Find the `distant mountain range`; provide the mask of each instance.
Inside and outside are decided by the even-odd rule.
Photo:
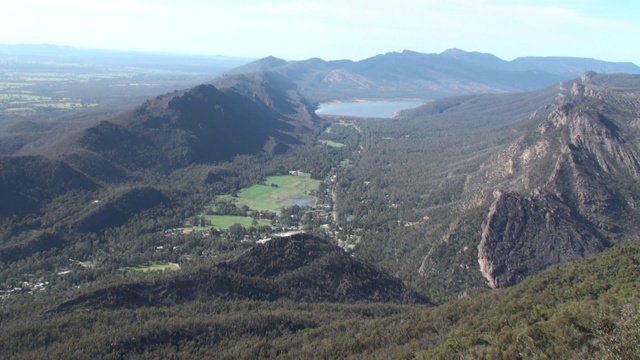
[[[640,68],[632,63],[615,63],[583,58],[561,57],[522,57],[509,62],[490,54],[451,49],[439,54],[425,54],[405,50],[401,53],[392,52],[355,62],[347,60],[327,61],[315,58],[302,61],[287,61],[272,57],[268,57],[231,70],[229,74],[245,74],[266,71],[276,72],[289,78],[298,86],[300,93],[317,102],[361,98],[405,98],[432,99],[463,94],[526,91],[549,86],[560,81],[575,78],[585,71],[594,71],[600,73],[640,73]]]

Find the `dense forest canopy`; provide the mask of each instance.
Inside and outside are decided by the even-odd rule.
[[[585,73],[579,78],[541,85],[526,83],[527,92],[514,92],[501,82],[500,93],[490,94],[488,85],[404,111],[392,119],[367,119],[339,116],[317,117],[314,106],[331,92],[312,79],[354,79],[354,74],[376,78],[380,87],[392,81],[381,77],[390,60],[407,62],[403,69],[421,69],[434,58],[410,52],[389,54],[356,63],[319,61],[287,62],[269,57],[214,79],[213,83],[154,95],[132,107],[121,103],[117,110],[75,108],[56,113],[20,114],[0,123],[0,313],[2,358],[164,357],[399,358],[638,358],[638,266],[640,143],[640,79],[637,75]],[[461,69],[480,58],[464,52],[440,56]],[[524,76],[527,63],[491,61],[492,66]],[[338,96],[363,94],[345,83],[335,84]],[[489,71],[474,76],[476,84],[493,79]],[[395,73],[394,83],[417,74]],[[387,96],[373,85],[365,93]],[[536,67],[550,69],[538,58]]]

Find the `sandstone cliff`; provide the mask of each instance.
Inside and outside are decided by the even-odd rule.
[[[521,137],[484,166],[475,178],[495,187],[490,209],[482,226],[482,236],[478,248],[478,263],[482,274],[492,288],[510,285],[553,264],[574,261],[591,252],[600,251],[614,243],[640,231],[638,224],[640,213],[637,208],[640,189],[637,181],[640,175],[638,119],[640,119],[640,90],[636,87],[621,87],[609,84],[596,74],[587,73],[567,90],[561,89],[556,103],[535,129]]]

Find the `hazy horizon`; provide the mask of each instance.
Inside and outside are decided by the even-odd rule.
[[[256,61],[266,57],[278,57],[274,55],[267,55],[263,57],[246,57],[223,54],[209,54],[187,53],[178,53],[158,51],[133,50],[121,49],[111,49],[95,48],[79,47],[68,45],[41,43],[26,44],[20,43],[0,43],[0,46],[47,46],[63,48],[69,48],[82,51],[95,51],[99,52],[128,53],[144,55],[150,55],[195,57],[214,58],[226,58],[236,60],[245,60],[248,62]],[[534,54],[529,54],[517,58],[532,57],[543,57],[550,58],[559,57],[557,58],[568,57],[590,59],[606,61],[614,63],[630,63],[640,67],[637,63],[630,61],[612,61],[595,58],[572,56],[542,56]],[[436,52],[430,53],[418,52],[425,54],[441,54],[447,51],[455,49],[471,53],[479,53],[488,54],[496,56],[502,60],[508,61],[512,61],[516,59],[504,59],[494,54],[478,51],[470,51],[463,49],[452,48],[446,49],[441,52]],[[366,59],[325,59],[321,60],[330,61],[350,60],[355,62]],[[314,56],[305,59],[281,59],[288,61],[302,61],[320,57]],[[384,53],[372,54],[367,58],[394,52],[395,51],[389,51]],[[396,52],[401,53],[404,51],[415,51],[411,49],[404,49]]]
[[[640,63],[640,51],[628,41],[640,36],[640,4],[623,1],[529,0],[456,0],[444,2],[433,0],[364,1],[247,0],[232,3],[198,0],[116,0],[98,3],[75,0],[27,0],[5,4],[4,11],[8,15],[0,25],[0,44],[47,44],[80,48],[190,55],[222,56],[253,59],[272,56],[289,60],[302,60],[314,57],[330,60],[348,59],[355,61],[389,52],[408,50],[424,53],[440,53],[451,48],[489,53],[507,61],[526,56],[560,56],[590,58],[608,61]]]

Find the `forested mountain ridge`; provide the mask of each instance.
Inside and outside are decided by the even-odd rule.
[[[186,90],[159,96],[146,102],[141,106],[109,120],[104,120],[97,125],[86,129],[71,139],[65,139],[59,146],[62,153],[69,152],[69,143],[97,154],[110,162],[119,164],[127,169],[143,169],[169,171],[195,163],[212,163],[229,160],[239,154],[282,153],[292,144],[301,144],[301,136],[312,132],[322,122],[292,88],[267,72],[249,77],[241,76],[239,80],[226,78],[223,86],[202,85]]]
[[[345,176],[342,195],[361,199],[363,205],[345,200],[341,210],[356,216],[354,227],[387,226],[387,235],[365,235],[369,240],[358,245],[356,250],[386,264],[395,273],[420,274],[425,289],[448,289],[448,296],[460,296],[491,287],[509,286],[553,264],[573,261],[639,234],[637,204],[640,144],[637,120],[640,116],[640,78],[636,75],[606,75],[585,72],[583,78],[531,93],[469,96],[436,101],[414,110],[408,110],[388,125],[383,122],[360,123],[372,133],[371,144]],[[388,218],[373,215],[366,205],[375,207],[384,198],[395,206],[395,210],[386,210]],[[354,180],[359,178],[373,179],[364,192]],[[385,254],[395,253],[395,260],[385,260]],[[371,169],[373,163],[378,164],[377,178]],[[400,220],[397,225],[392,223],[391,212]],[[392,159],[403,159],[398,165]]]
[[[71,191],[86,190],[92,190],[99,187],[92,180],[63,161],[53,160],[38,156],[26,156],[22,157],[0,156],[0,193],[3,199],[0,205],[0,217],[21,216],[38,212],[42,204],[54,197],[59,196]]]
[[[614,63],[591,59],[563,57],[526,57],[507,62],[493,55],[475,52],[467,52],[457,49],[450,49],[440,54],[424,54],[406,50],[400,53],[392,52],[357,61],[340,60],[336,61],[327,61],[315,58],[302,61],[286,61],[272,57],[265,58],[226,72],[231,74],[252,73],[266,71],[273,71],[292,79],[306,97],[318,101],[364,98],[408,98],[431,99],[464,94],[527,91],[548,86],[560,81],[573,78],[585,71],[594,71],[604,73],[640,73],[640,68],[632,63]]]

